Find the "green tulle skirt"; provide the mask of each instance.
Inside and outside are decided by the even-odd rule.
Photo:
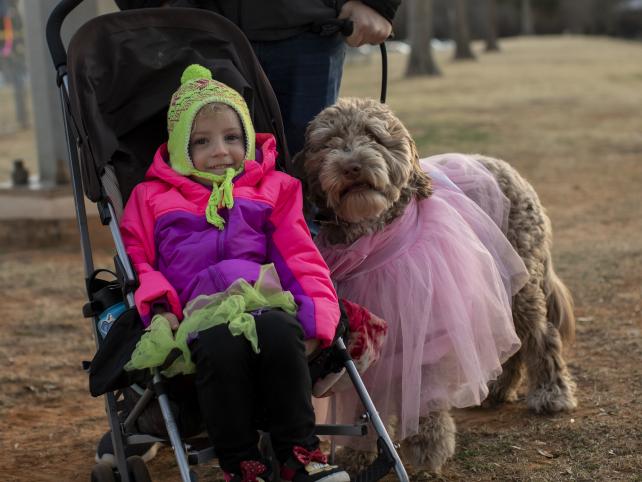
[[[154,316],[149,327],[137,344],[130,360],[125,366],[125,370],[146,369],[162,366],[172,350],[178,349],[181,353],[172,364],[161,372],[164,376],[170,377],[180,374],[194,373],[195,369],[188,346],[188,341],[201,331],[226,323],[233,336],[243,335],[249,342],[255,352],[259,353],[258,339],[255,322],[252,312],[262,309],[280,309],[289,314],[296,315],[297,306],[291,293],[283,290],[277,273],[273,264],[263,265],[258,279],[253,286],[243,279],[237,279],[226,291],[210,295],[201,295],[189,302],[184,309],[184,318],[176,332],[172,332],[169,321],[161,315]]]

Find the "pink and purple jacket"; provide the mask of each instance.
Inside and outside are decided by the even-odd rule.
[[[323,346],[329,345],[334,337],[340,314],[337,297],[327,266],[313,242],[302,214],[302,195],[300,181],[275,169],[275,141],[271,134],[256,134],[257,161],[246,160],[243,172],[235,179],[233,188],[234,206],[230,209],[222,209],[218,212],[225,220],[225,228],[221,231],[206,221],[205,210],[212,190],[175,172],[169,165],[166,144],[159,147],[143,182],[135,187],[126,205],[121,224],[122,238],[141,283],[135,293],[135,302],[144,324],[149,325],[154,303],[165,304],[181,321],[183,308],[187,302],[202,294],[211,294],[223,291],[240,277],[252,284],[257,280],[261,264],[274,263],[284,290],[291,291],[298,306],[297,318],[302,325],[306,338],[318,338]]]

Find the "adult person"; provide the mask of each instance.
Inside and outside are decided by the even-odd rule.
[[[338,96],[342,76],[346,45],[357,47],[366,44],[379,44],[389,37],[392,31],[391,23],[401,0],[246,0],[240,1],[212,0],[115,0],[121,9],[167,6],[203,8],[221,14],[237,25],[250,40],[259,61],[275,92],[282,114],[289,151],[293,155],[302,148],[305,129],[310,120],[324,108],[334,103]],[[314,30],[319,23],[339,18],[353,21],[353,33],[344,39],[340,33],[324,36]]]

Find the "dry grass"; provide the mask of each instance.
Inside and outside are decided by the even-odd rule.
[[[578,384],[579,409],[572,413],[547,417],[529,414],[522,400],[497,410],[463,410],[456,413],[459,428],[457,452],[440,479],[414,471],[414,480],[642,480],[642,337],[642,200],[639,193],[642,180],[642,44],[596,38],[548,37],[505,40],[500,54],[480,54],[477,62],[455,63],[440,55],[444,77],[402,79],[405,58],[391,55],[389,102],[413,132],[423,155],[449,151],[476,151],[503,158],[514,164],[535,186],[552,217],[556,238],[555,253],[557,269],[574,293],[578,318],[577,342],[567,357]],[[83,300],[80,256],[67,247],[41,251],[0,252],[0,285],[4,315],[1,322],[0,361],[6,369],[0,378],[0,472],[6,481],[86,479],[92,466],[93,443],[106,427],[101,400],[91,399],[86,392],[86,378],[77,366],[81,359],[91,357],[92,345],[88,327],[79,314]],[[350,66],[345,73],[343,95],[379,97],[379,65],[376,59],[369,65]],[[165,449],[151,466],[156,480],[177,480],[171,452]],[[0,153],[31,148],[16,143],[16,136],[0,135]],[[214,480],[215,476],[200,468],[201,480]],[[100,254],[101,263],[109,264],[108,254]],[[0,156],[0,180],[4,161]]]

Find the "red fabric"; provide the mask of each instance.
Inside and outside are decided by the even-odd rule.
[[[296,460],[300,462],[303,466],[307,466],[309,463],[314,462],[327,463],[327,456],[318,448],[313,451],[310,451],[300,446],[295,446],[293,449],[293,453]]]
[[[380,355],[382,346],[387,332],[387,323],[362,306],[345,299],[342,300],[349,321],[350,331],[350,336],[348,347],[351,358],[358,364],[362,359],[364,354],[367,354],[367,360],[363,360],[364,364],[363,368],[364,370],[378,359]]]
[[[249,461],[244,461],[240,463],[240,468],[242,476],[242,482],[256,482],[258,476],[266,472],[267,468],[264,464],[258,461],[251,460]]]

